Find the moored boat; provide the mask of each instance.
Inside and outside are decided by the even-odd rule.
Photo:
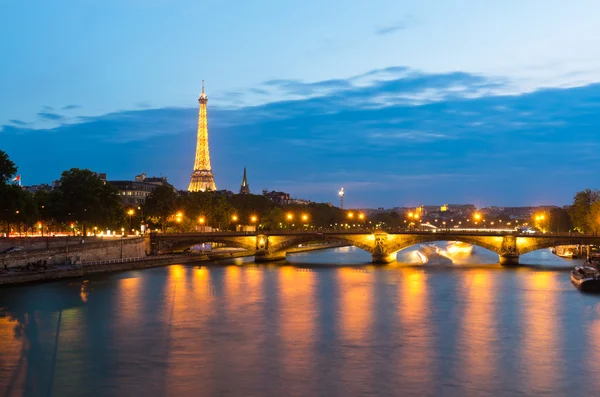
[[[580,266],[576,266],[572,269],[571,274],[571,281],[574,286],[583,292],[600,292],[600,271],[594,267],[590,266],[582,265]]]
[[[577,246],[557,246],[552,249],[552,252],[556,255],[563,258],[574,259],[579,258],[578,253]]]

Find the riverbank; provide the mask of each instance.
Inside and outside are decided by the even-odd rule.
[[[144,269],[153,267],[166,266],[174,264],[201,263],[205,263],[234,258],[253,256],[245,252],[228,252],[230,253],[183,255],[175,255],[148,257],[134,260],[112,261],[99,261],[101,262],[81,265],[67,265],[57,266],[37,271],[11,271],[5,274],[0,274],[0,287],[18,284],[49,281],[67,278],[73,278],[84,277],[93,274],[132,270]]]

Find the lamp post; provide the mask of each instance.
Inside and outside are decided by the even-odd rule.
[[[130,219],[129,226],[129,232],[131,232],[132,228],[132,216],[134,215],[135,211],[133,209],[129,209],[127,213],[129,216],[129,221]]]
[[[344,193],[344,189],[342,186],[339,192],[338,192],[340,199],[340,207],[343,211],[344,206],[343,205]]]
[[[204,229],[205,218],[202,216],[199,217],[200,231],[202,232],[206,231]]]
[[[238,220],[239,219],[237,215],[233,215],[231,219],[232,219],[233,226],[234,228],[234,232],[237,228],[237,224],[236,224]]]
[[[307,214],[303,214],[301,218],[305,226],[308,227],[308,223],[307,223],[309,218]]]
[[[288,229],[289,231],[291,228],[291,223],[293,219],[293,214],[291,213],[287,213],[286,216],[287,223]]]

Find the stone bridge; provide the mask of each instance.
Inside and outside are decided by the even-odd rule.
[[[261,262],[285,259],[287,251],[301,244],[312,242],[326,242],[345,243],[362,249],[372,254],[372,263],[387,263],[395,261],[397,252],[416,244],[437,241],[458,241],[482,247],[499,254],[499,262],[503,265],[517,265],[520,255],[533,251],[558,245],[581,245],[600,244],[600,236],[566,235],[518,235],[502,233],[458,232],[414,232],[388,233],[381,231],[373,232],[317,232],[277,233],[244,233],[234,232],[161,234],[153,233],[146,235],[146,250],[148,254],[162,254],[184,249],[200,243],[222,243],[228,246],[242,248],[253,254],[256,262]]]

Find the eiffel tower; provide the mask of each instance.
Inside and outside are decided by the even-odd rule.
[[[204,191],[216,191],[216,186],[214,180],[214,175],[211,170],[208,136],[207,117],[207,106],[208,98],[204,90],[204,79],[202,82],[202,92],[198,99],[200,106],[198,123],[197,142],[194,168],[188,190],[191,192]]]

